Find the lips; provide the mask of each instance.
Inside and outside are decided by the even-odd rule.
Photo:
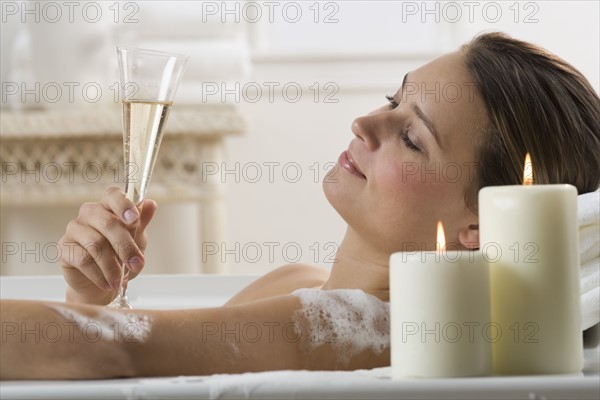
[[[338,162],[343,168],[351,174],[366,180],[366,177],[360,170],[352,158],[351,154],[346,150],[339,156]]]

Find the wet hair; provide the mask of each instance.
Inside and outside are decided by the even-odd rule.
[[[532,156],[534,182],[539,184],[558,183],[567,183],[575,186],[580,194],[597,190],[600,185],[600,99],[586,78],[574,67],[555,55],[536,45],[512,38],[502,33],[494,32],[479,35],[462,47],[467,67],[476,84],[477,89],[487,111],[487,124],[477,148],[477,172],[475,181],[466,194],[466,203],[472,210],[477,211],[477,192],[484,186],[521,184],[523,179],[523,166],[526,152]]]

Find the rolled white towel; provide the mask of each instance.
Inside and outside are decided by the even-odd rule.
[[[600,287],[596,286],[595,288],[581,295],[582,317],[582,330],[585,330],[597,325],[600,320],[600,309],[598,305],[600,301]]]
[[[598,224],[579,226],[579,244],[580,262],[582,265],[600,256],[600,225]]]
[[[600,321],[600,257],[596,257],[596,258],[586,263],[581,266],[580,275],[581,308],[582,318],[582,330],[585,330],[599,323]]]
[[[591,289],[592,284],[598,285],[598,281],[600,278],[600,258],[596,258],[586,262],[581,265],[580,273],[581,285],[581,292],[583,293]],[[593,280],[596,279],[596,281]]]
[[[581,306],[582,318],[582,331],[590,328],[600,322],[600,191],[578,195],[578,215],[579,235],[580,269]]]
[[[578,197],[578,223],[580,227],[582,226],[591,225],[595,224],[596,225],[600,224],[600,191],[597,191],[580,195]]]

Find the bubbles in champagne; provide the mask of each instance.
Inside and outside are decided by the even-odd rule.
[[[161,142],[164,128],[173,102],[156,102],[131,100],[123,102],[124,134],[124,154],[126,187],[125,192],[128,198],[132,200],[137,205],[144,199]]]

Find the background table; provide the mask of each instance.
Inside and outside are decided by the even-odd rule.
[[[0,152],[1,180],[0,203],[2,207],[77,204],[87,201],[97,201],[108,186],[124,187],[121,109],[116,107],[18,112],[2,112],[0,123]],[[219,105],[175,106],[171,112],[150,186],[148,196],[162,202],[196,201],[202,206],[198,223],[202,240],[218,243],[226,241],[225,225],[226,221],[223,185],[218,174],[214,174],[224,160],[224,140],[229,135],[242,133],[245,128],[244,120],[234,107]],[[199,272],[214,273],[225,272],[222,264],[208,260]]]

